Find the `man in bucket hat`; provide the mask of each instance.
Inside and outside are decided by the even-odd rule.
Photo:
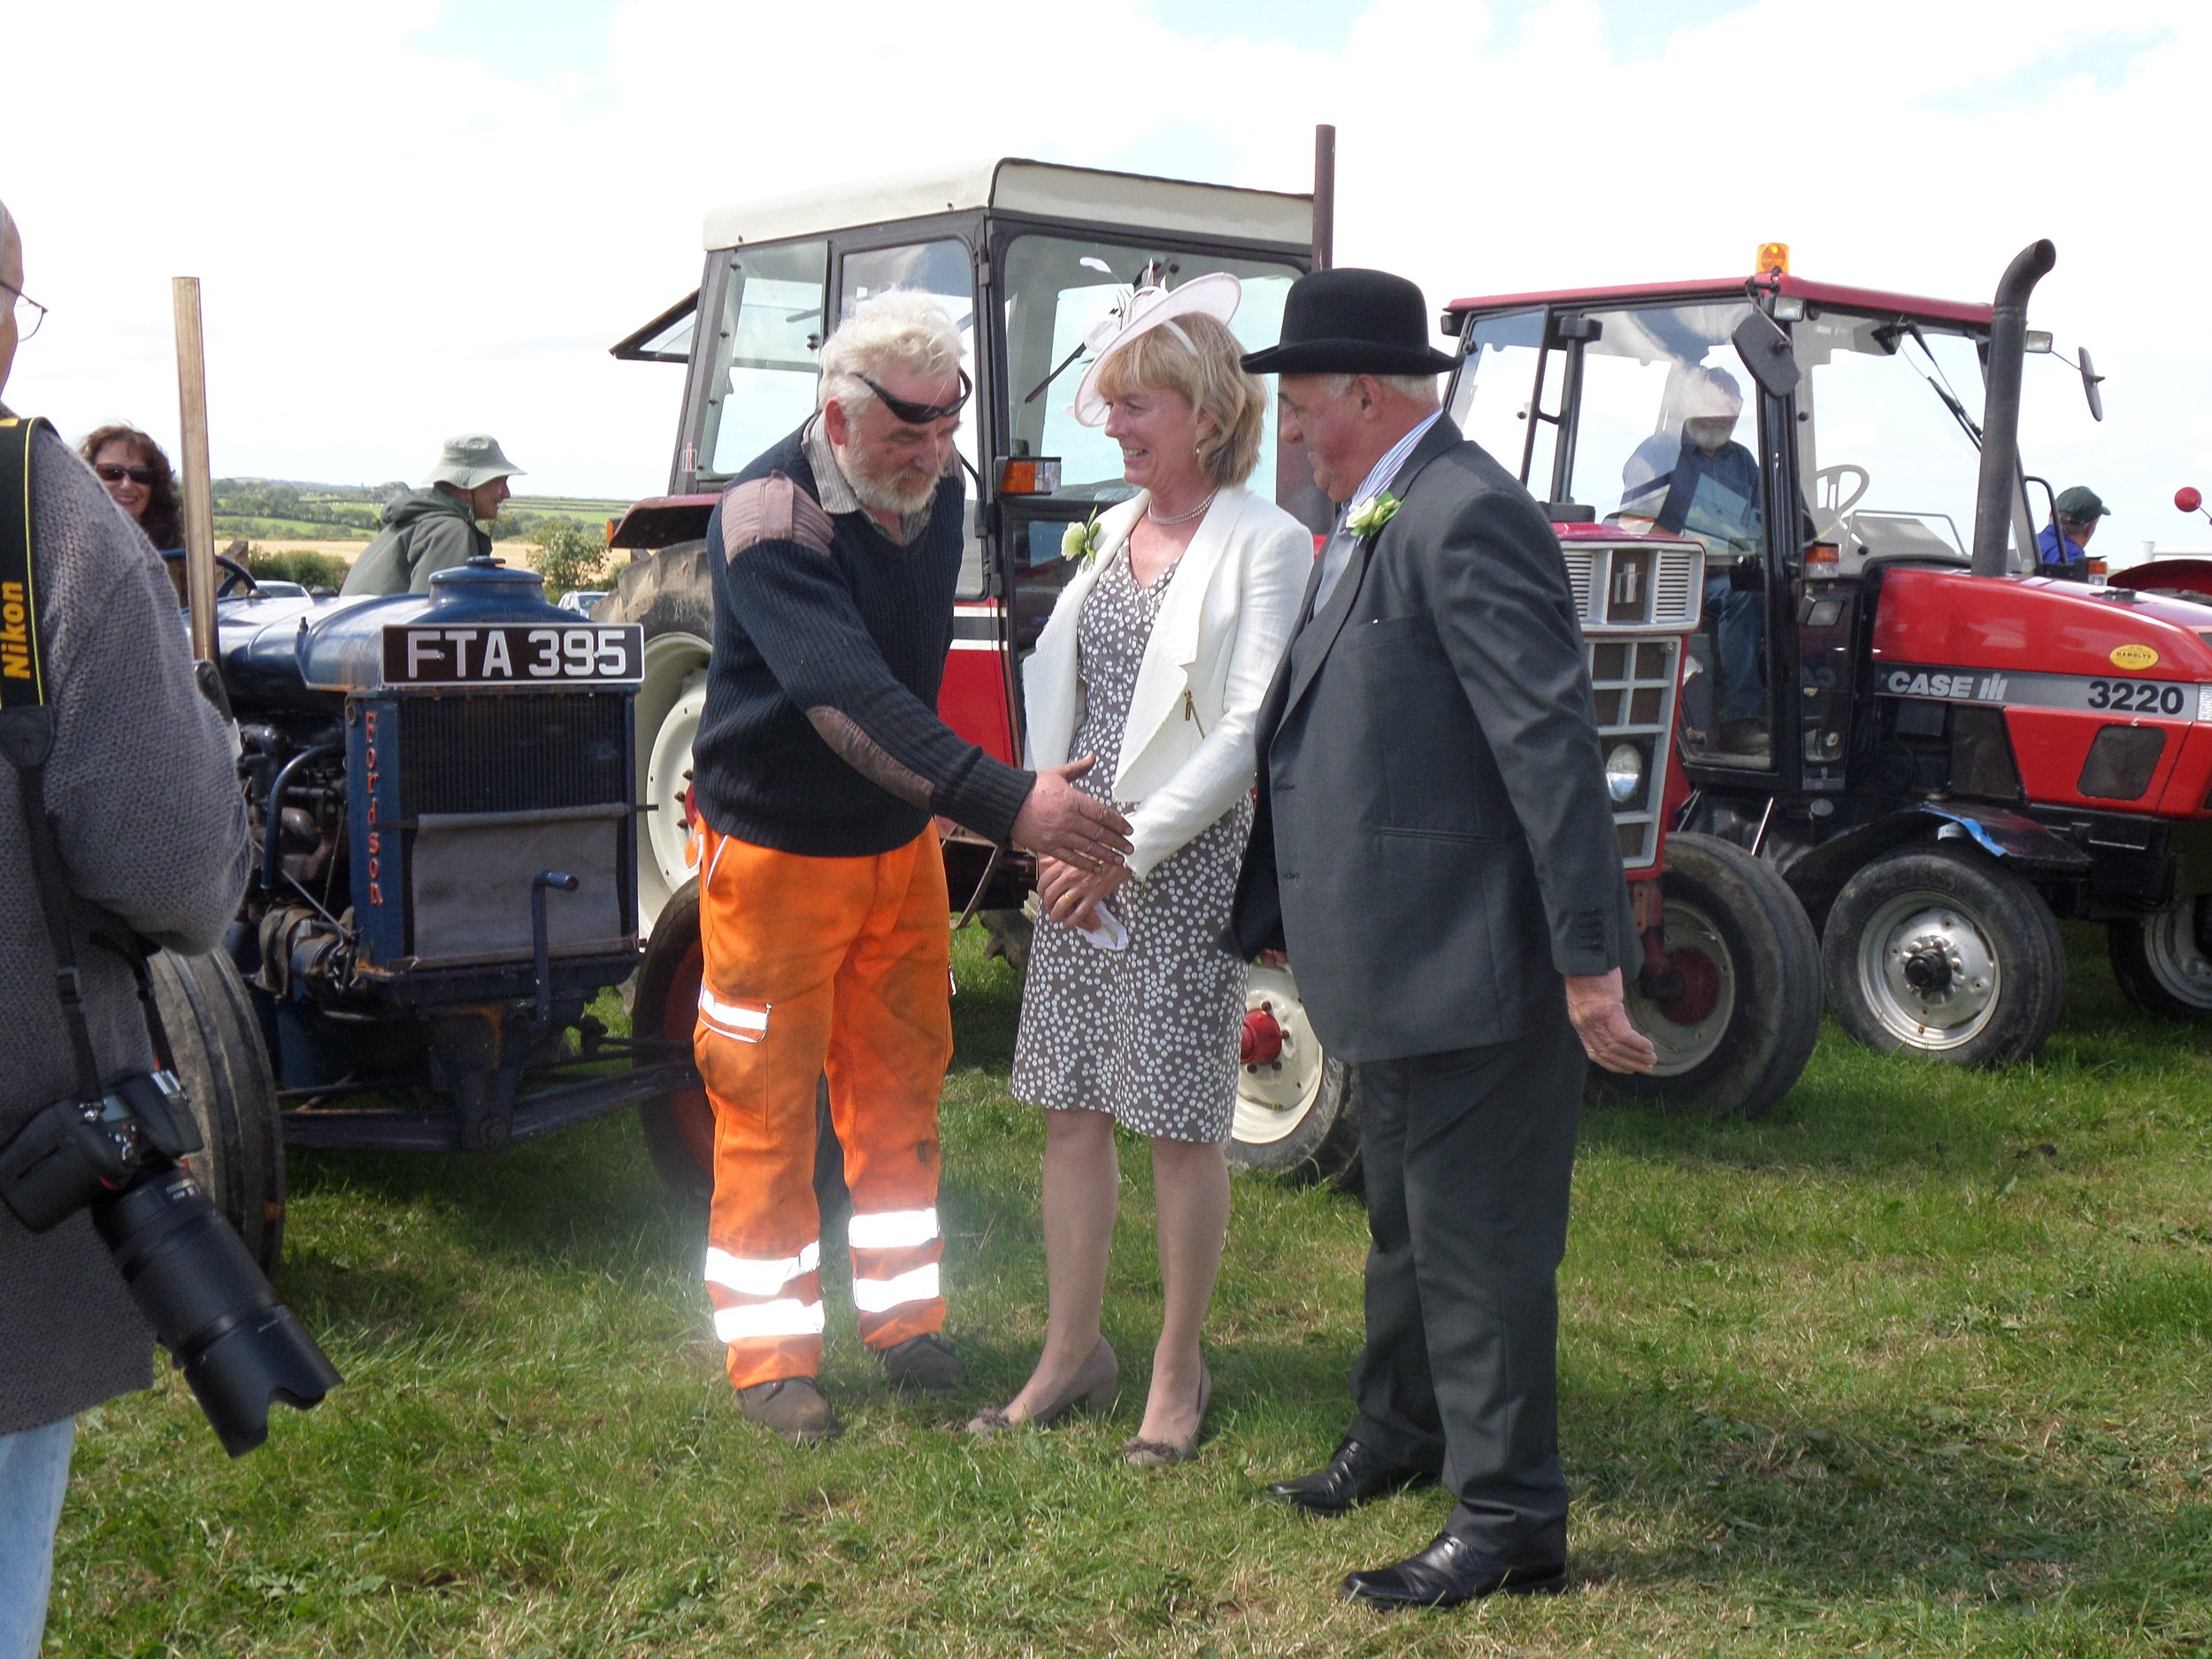
[[[1489,1594],[1555,1592],[1565,1585],[1567,1490],[1555,1445],[1556,1291],[1586,1056],[1616,1071],[1649,1071],[1656,1054],[1625,1016],[1621,969],[1641,959],[1603,780],[1577,617],[1563,557],[1545,514],[1509,472],[1462,435],[1439,407],[1435,380],[1453,361],[1428,343],[1426,304],[1414,283],[1380,272],[1340,269],[1302,277],[1287,294],[1280,345],[1244,358],[1247,370],[1279,373],[1283,439],[1304,443],[1318,486],[1347,508],[1310,578],[1299,629],[1257,716],[1258,809],[1240,882],[1228,942],[1244,955],[1287,949],[1315,1033],[1356,1070],[1371,1248],[1366,1269],[1366,1345],[1352,1375],[1356,1417],[1325,1468],[1271,1487],[1271,1496],[1329,1517],[1399,1487],[1440,1479],[1457,1501],[1440,1533],[1410,1558],[1346,1578],[1345,1594],[1377,1605],[1449,1606]]]
[[[386,506],[380,532],[355,564],[342,590],[344,596],[428,593],[431,575],[491,550],[491,539],[477,521],[491,521],[511,493],[506,480],[523,472],[505,457],[495,438],[481,434],[458,435],[446,441],[441,460],[418,488]]]

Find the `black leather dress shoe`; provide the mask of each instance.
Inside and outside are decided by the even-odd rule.
[[[1314,1473],[1271,1485],[1266,1489],[1268,1496],[1316,1515],[1336,1517],[1375,1498],[1414,1486],[1435,1481],[1433,1471],[1387,1463],[1377,1451],[1349,1437],[1341,1442],[1326,1467]]]
[[[1391,1566],[1351,1574],[1341,1584],[1344,1597],[1383,1607],[1452,1607],[1495,1594],[1559,1594],[1567,1586],[1565,1564],[1509,1567],[1450,1533],[1440,1533],[1419,1553]]]

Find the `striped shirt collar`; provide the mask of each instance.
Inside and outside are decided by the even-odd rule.
[[[803,430],[802,443],[810,466],[815,474],[818,498],[825,511],[833,515],[867,513],[864,506],[852,488],[826,436],[824,421],[818,411]],[[902,532],[890,537],[901,546],[910,544],[928,524],[936,506],[933,498],[930,505],[918,512],[902,515]],[[881,523],[867,514],[870,522],[882,531]]]
[[[1444,411],[1440,408],[1407,432],[1379,461],[1365,479],[1361,488],[1343,507],[1341,511],[1348,511],[1372,499],[1386,487],[1419,442],[1441,417]]]

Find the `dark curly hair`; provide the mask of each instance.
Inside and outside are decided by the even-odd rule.
[[[93,464],[101,449],[113,442],[126,442],[137,450],[144,465],[153,472],[148,503],[139,522],[150,541],[157,549],[175,549],[182,545],[181,515],[176,480],[170,462],[164,450],[149,434],[127,425],[104,425],[88,434],[81,442],[78,452],[88,464]]]

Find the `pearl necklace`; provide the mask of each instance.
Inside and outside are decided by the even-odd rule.
[[[1202,516],[1208,511],[1218,494],[1218,488],[1210,493],[1194,509],[1185,513],[1170,517],[1157,514],[1149,500],[1147,504],[1146,516],[1150,521],[1159,525],[1176,525],[1188,522]]]

